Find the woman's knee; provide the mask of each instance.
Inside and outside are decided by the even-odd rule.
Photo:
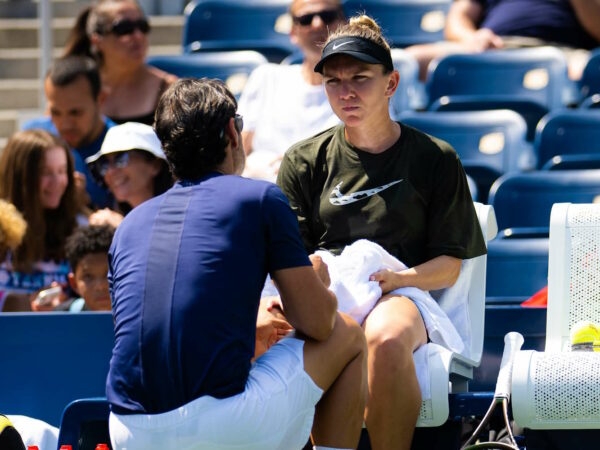
[[[388,365],[395,365],[404,366],[408,358],[412,358],[412,343],[405,329],[395,329],[391,330],[381,329],[371,329],[366,332],[367,347],[370,359],[376,362],[381,361]]]

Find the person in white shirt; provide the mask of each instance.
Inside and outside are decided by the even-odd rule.
[[[267,64],[258,67],[251,75],[242,93],[239,103],[239,112],[244,118],[244,129],[242,137],[247,157],[245,176],[270,180],[275,180],[283,153],[294,143],[339,123],[328,102],[323,87],[321,74],[313,72],[314,66],[320,59],[322,47],[329,33],[345,22],[345,17],[339,0],[293,0],[290,6],[292,25],[290,32],[290,40],[298,46],[304,57],[302,63],[289,65]]]

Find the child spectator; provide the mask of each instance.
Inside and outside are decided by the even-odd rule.
[[[12,203],[0,199],[0,259],[4,259],[7,251],[16,249],[20,245],[26,230],[27,225],[21,214]]]
[[[27,225],[21,214],[12,203],[0,199],[0,261],[4,260],[8,252],[17,248],[21,243],[26,231]],[[0,311],[3,311],[5,304],[5,292],[0,289]],[[8,310],[13,308],[10,304]]]
[[[0,157],[0,198],[14,204],[27,222],[27,228],[21,244],[13,251],[8,252],[5,258],[0,261],[0,290],[25,296],[24,303],[30,301],[26,298],[52,285],[66,286],[69,267],[64,254],[64,247],[67,237],[78,227],[78,220],[85,220],[80,214],[81,209],[76,194],[73,159],[67,143],[60,138],[42,130],[17,131],[9,140]],[[35,310],[52,310],[56,305],[47,304],[41,305],[37,302],[30,305]]]
[[[114,232],[114,228],[107,225],[97,226],[91,225],[86,227],[79,228],[67,241],[65,249],[71,269],[68,278],[71,289],[80,296],[66,301],[59,305],[56,310],[73,312],[86,311],[111,311],[111,303],[107,278],[108,270],[108,260],[107,256]]]

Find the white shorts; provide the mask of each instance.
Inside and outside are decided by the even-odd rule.
[[[303,369],[303,341],[289,336],[273,346],[253,364],[243,393],[224,399],[203,396],[177,409],[161,414],[142,414],[126,415],[110,414],[109,425],[112,446],[114,450],[145,450],[153,448],[164,450],[173,449],[180,450],[203,449],[210,450],[301,449],[307,442],[312,426],[316,406],[323,392]]]

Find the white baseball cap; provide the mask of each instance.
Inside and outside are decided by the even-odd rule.
[[[111,127],[107,132],[101,147],[99,151],[85,160],[88,164],[93,163],[103,156],[108,154],[132,150],[139,150],[146,151],[158,158],[166,160],[161,144],[155,132],[151,126],[142,123],[132,122],[125,123]]]

